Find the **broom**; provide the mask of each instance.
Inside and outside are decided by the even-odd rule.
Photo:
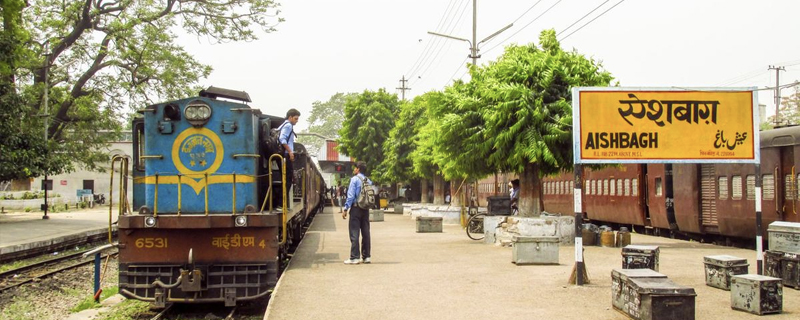
[[[576,262],[573,266],[568,282],[570,284],[576,284],[577,280],[577,274],[576,270],[577,266]],[[582,272],[584,285],[585,284],[591,284],[588,274],[586,266],[586,262],[585,259],[582,259],[584,263],[583,264],[583,268]],[[582,258],[583,256],[583,252],[581,252]]]

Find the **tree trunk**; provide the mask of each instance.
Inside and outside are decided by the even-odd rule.
[[[450,205],[456,207],[460,207],[462,202],[465,190],[467,187],[466,181],[462,186],[462,180],[453,180],[450,184],[451,201]]]
[[[537,164],[529,163],[525,165],[524,171],[520,175],[520,188],[519,205],[520,215],[525,216],[539,216],[542,210],[541,199],[541,194],[539,169]]]
[[[445,194],[444,185],[445,185],[443,176],[439,174],[435,174],[433,184],[433,191],[434,195],[433,204],[436,205],[444,205],[444,200]]]
[[[422,203],[430,203],[431,199],[430,201],[428,194],[429,189],[428,180],[426,179],[421,179],[420,182],[420,190],[421,194],[420,201]]]
[[[400,195],[398,195],[398,190],[397,183],[392,183],[390,189],[389,194],[390,192],[389,198],[391,199],[396,198]]]

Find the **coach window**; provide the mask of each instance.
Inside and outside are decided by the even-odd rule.
[[[639,194],[638,178],[633,178],[631,182],[632,196],[638,196]]]
[[[609,183],[608,179],[604,179],[602,182],[602,195],[608,195],[609,193]]]
[[[626,196],[630,196],[631,194],[631,188],[630,179],[625,179],[624,182],[624,189],[625,187],[624,195]]]
[[[718,191],[718,199],[721,200],[726,200],[728,197],[728,178],[725,176],[721,176],[719,177],[718,178],[718,183],[717,187]]]
[[[762,196],[763,200],[774,200],[775,196],[775,191],[774,178],[772,174],[762,176]]]
[[[660,197],[660,195],[661,197],[663,192],[662,187],[662,180],[659,176],[659,178],[655,178],[655,195]]]
[[[567,194],[569,194],[573,193],[575,188],[574,187],[574,181],[569,181],[568,184],[568,190]]]
[[[731,179],[731,184],[732,192],[731,199],[734,200],[741,200],[742,198],[742,177],[740,176],[733,176]]]
[[[597,180],[592,180],[591,194],[593,195],[597,195]]]
[[[615,179],[610,179],[610,186],[609,195],[614,196],[616,195],[616,186]]]
[[[748,175],[746,178],[746,199],[749,200],[755,200],[755,175]]]
[[[586,195],[587,193],[588,195],[590,186],[590,182],[589,180],[585,180],[584,183],[584,190],[583,190]]]
[[[784,182],[785,186],[784,191],[785,189],[785,196],[786,200],[795,200],[795,192],[793,187],[794,183],[793,184],[794,181],[791,174],[786,174]]]
[[[623,194],[623,180],[621,179],[617,179],[617,189],[618,195],[622,196]]]

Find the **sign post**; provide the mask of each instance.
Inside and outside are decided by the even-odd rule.
[[[742,163],[759,164],[760,152],[758,124],[757,99],[755,88],[635,88],[613,87],[577,87],[572,89],[573,117],[573,145],[575,169],[575,184],[574,195],[576,223],[575,258],[579,276],[583,267],[579,225],[582,214],[581,200],[582,192],[581,164],[656,163],[665,163],[665,207],[671,231],[680,231],[674,208],[672,181],[674,163]],[[760,192],[757,191],[757,216],[760,216]],[[757,248],[762,248],[758,236]],[[578,278],[577,285],[582,285],[582,279]],[[761,180],[757,168],[757,182]],[[761,253],[759,249],[758,257],[760,262]]]

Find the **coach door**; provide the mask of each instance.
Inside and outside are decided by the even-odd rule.
[[[718,233],[719,228],[716,203],[717,191],[717,179],[714,164],[701,164],[701,225],[704,232]]]

